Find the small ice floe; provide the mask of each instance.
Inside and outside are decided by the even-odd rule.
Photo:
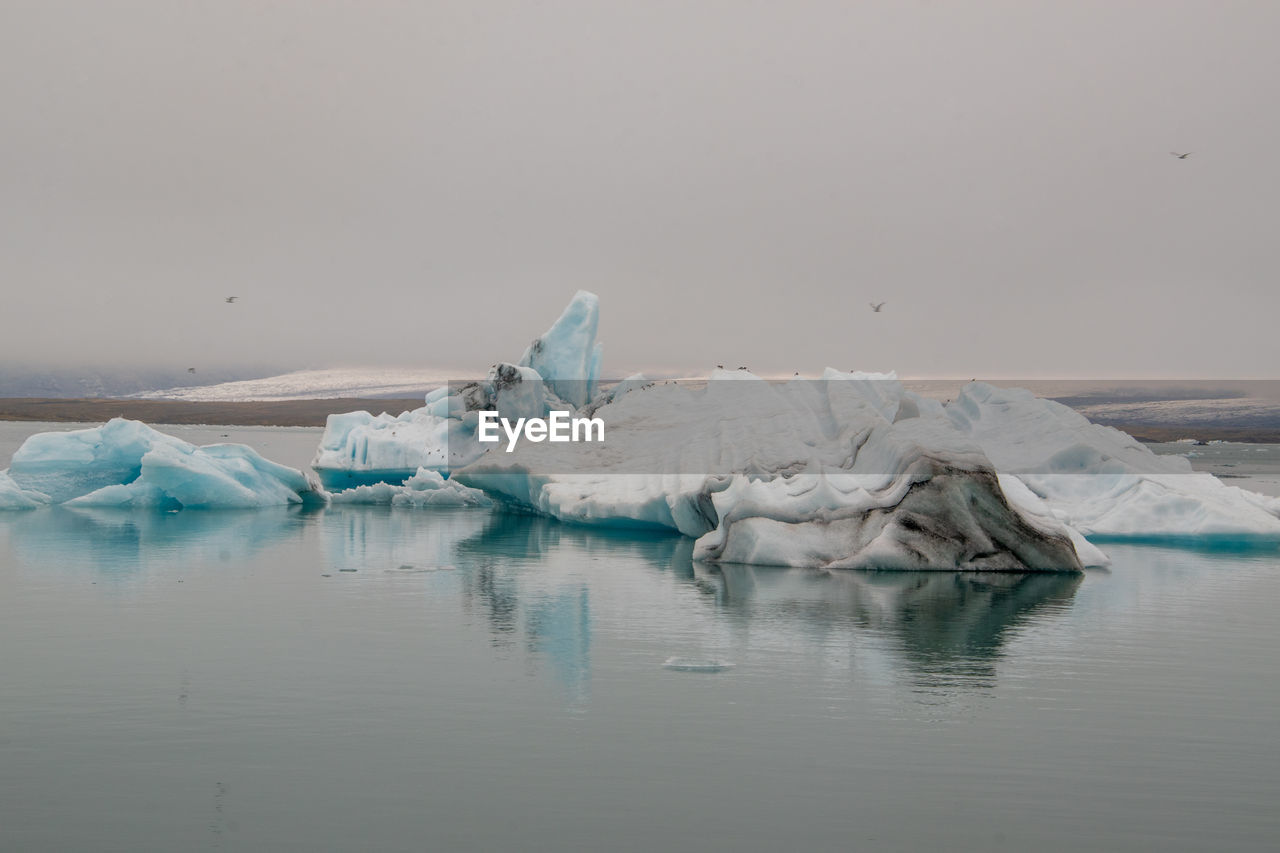
[[[406,573],[410,574],[442,572],[445,571],[453,571],[457,567],[450,565],[418,565],[406,563],[401,565],[395,569],[388,569],[387,572],[392,573]]]
[[[716,659],[704,658],[694,658],[672,657],[664,661],[663,668],[670,670],[688,672],[704,672],[709,673],[722,672],[732,668],[734,664],[730,662]]]

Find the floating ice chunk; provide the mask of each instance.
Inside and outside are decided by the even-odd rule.
[[[444,478],[436,471],[423,468],[401,486],[384,483],[362,486],[331,494],[331,501],[335,504],[354,504],[387,505],[398,507],[489,507],[493,502],[481,491]]]
[[[326,487],[334,490],[382,482],[401,483],[419,469],[449,470],[450,431],[458,428],[459,420],[430,413],[426,408],[394,416],[384,413],[376,416],[364,411],[330,415],[312,466],[319,474]]]
[[[312,476],[265,459],[248,446],[227,444],[198,447],[157,431],[142,423],[118,418],[101,427],[68,432],[42,433],[29,437],[14,455],[9,475],[20,488],[46,493],[52,502],[94,506],[247,507],[303,503],[324,503],[328,497]]]
[[[0,471],[0,510],[16,510],[33,509],[50,503],[49,496],[41,492],[22,488],[10,478],[7,471]]]
[[[686,658],[680,657],[671,657],[664,662],[663,668],[676,671],[687,672],[717,673],[725,671],[734,667],[734,663],[717,659]]]

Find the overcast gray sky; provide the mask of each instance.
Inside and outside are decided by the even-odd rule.
[[[0,356],[4,361],[319,366],[394,364],[473,368],[518,355],[579,287],[600,293],[607,371],[747,364],[758,371],[858,367],[918,376],[1276,376],[1280,197],[1280,4],[1267,2],[991,2],[751,2],[747,0],[355,2],[0,0],[0,276],[5,296]]]

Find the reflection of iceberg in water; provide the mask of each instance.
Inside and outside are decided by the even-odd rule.
[[[456,560],[466,579],[464,594],[469,605],[481,607],[488,620],[496,644],[523,634],[527,650],[546,660],[577,706],[585,704],[589,698],[593,622],[590,567],[598,565],[605,570],[631,571],[637,563],[665,571],[674,568],[681,581],[694,579],[690,563],[693,540],[663,533],[642,535],[608,528],[583,528],[561,524],[543,517],[495,513],[477,535],[459,544]]]
[[[1083,576],[1066,574],[949,573],[929,572],[829,572],[720,565],[726,608],[773,627],[799,624],[802,630],[824,635],[836,631],[868,631],[887,639],[891,650],[915,672],[922,686],[984,686],[995,678],[995,664],[1012,632],[1021,626],[1065,609],[1072,601]]]
[[[427,519],[422,513],[385,507],[347,506],[327,510],[321,522],[327,563],[335,570],[354,568],[362,571],[429,570],[444,568],[461,584],[464,610],[484,616],[494,646],[527,649],[535,660],[546,660],[575,705],[585,704],[589,697],[591,621],[588,585],[577,572],[583,564],[580,538],[560,524],[544,518],[466,509],[433,511]],[[616,547],[633,540],[616,535],[595,538]],[[557,551],[574,549],[570,559],[558,559]],[[661,541],[678,539],[662,536]]]
[[[430,519],[424,519],[421,512],[382,506],[343,505],[326,510],[322,522],[327,563],[334,569],[352,568],[376,570],[396,569],[407,566],[425,569],[442,568],[452,565],[458,543],[469,538],[484,528],[489,513],[468,509],[438,509],[432,511]]]
[[[566,566],[581,567],[581,553],[570,560],[560,560],[556,553],[565,547],[575,549],[583,543],[573,530],[542,517],[494,513],[478,534],[458,545],[458,564],[465,577],[464,594],[468,606],[479,606],[488,620],[495,644],[504,644],[522,632],[526,648],[534,657],[547,659],[558,681],[569,694],[571,705],[585,706],[589,700],[591,627],[590,598],[586,581],[560,570]]]
[[[636,557],[659,568],[675,568],[691,579],[690,561],[693,543],[685,537],[664,531],[637,531],[633,529],[568,525],[543,516],[508,513],[494,513],[480,533],[459,545],[459,552],[474,555],[478,559],[495,559],[499,561],[542,565],[546,555],[560,548],[572,548],[581,553],[616,557],[624,555]]]
[[[0,525],[6,528],[14,555],[28,566],[44,571],[61,568],[75,570],[90,569],[119,576],[135,576],[195,563],[243,561],[264,547],[298,538],[304,528],[320,511],[312,508],[285,507],[244,510],[161,512],[153,510],[98,509],[55,506],[23,513],[0,516]]]
[[[569,691],[575,704],[585,704],[589,696],[591,622],[588,589],[584,584],[534,600],[526,615],[526,629],[530,651],[547,655],[559,679]]]

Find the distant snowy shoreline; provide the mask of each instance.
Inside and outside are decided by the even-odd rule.
[[[323,426],[326,415],[359,408],[395,414],[421,407],[424,394],[459,376],[444,377],[440,371],[405,371],[375,382],[374,372],[345,369],[341,371],[307,371],[263,379],[117,397],[0,397],[0,420],[67,422],[101,422],[116,416],[134,417],[153,423],[306,426]],[[1097,423],[1117,427],[1145,442],[1162,442],[1188,438],[1256,443],[1280,443],[1280,399],[1280,382],[1254,383],[1261,387],[1244,396],[1134,400],[1105,382],[1017,382],[1044,397],[1059,400]],[[955,395],[963,383],[957,380],[904,380],[903,386],[922,396],[943,401]],[[1212,383],[1204,383],[1206,393],[1224,393]]]

